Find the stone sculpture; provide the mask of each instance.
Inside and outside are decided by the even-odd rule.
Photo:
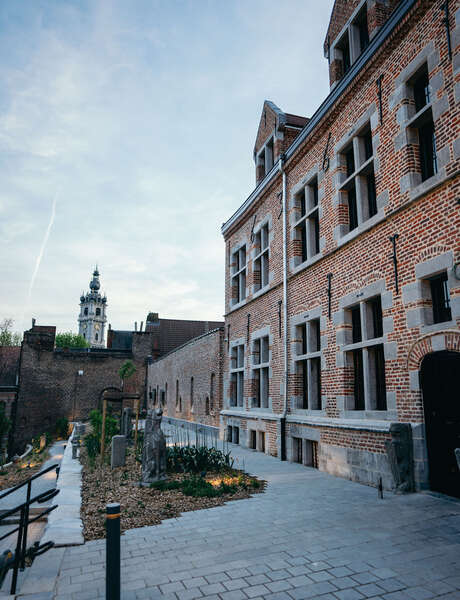
[[[410,424],[406,423],[392,423],[390,426],[390,434],[392,439],[385,442],[387,454],[395,483],[395,493],[408,493],[414,491],[413,458],[412,435],[412,429]]]
[[[161,407],[154,410],[148,410],[145,425],[142,455],[142,478],[141,485],[146,486],[152,483],[166,478],[166,441],[163,433],[161,429],[162,411]]]

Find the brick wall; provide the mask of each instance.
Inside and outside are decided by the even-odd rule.
[[[166,403],[163,408],[165,416],[188,420],[218,427],[220,411],[222,407],[222,373],[223,329],[218,329],[194,339],[152,363],[148,368],[148,380],[149,402],[152,406],[160,401],[163,392],[167,390]],[[192,396],[192,377],[193,379],[193,399]],[[211,377],[213,381],[211,392]],[[176,381],[178,385],[176,395]]]
[[[151,352],[151,339],[148,333],[134,333],[132,352],[113,352],[109,350],[63,350],[54,348],[55,327],[45,332],[42,328],[34,327],[30,332],[25,332],[20,365],[19,388],[14,440],[15,451],[22,451],[25,443],[38,434],[53,429],[57,418],[65,417],[71,420],[79,420],[87,418],[91,409],[100,408],[102,392],[109,387],[120,388],[119,368],[128,360],[132,360],[137,369],[135,374],[125,382],[125,391],[130,392],[139,392],[143,400],[146,371],[146,358]]]
[[[435,349],[459,349],[460,281],[454,277],[452,268],[460,259],[458,197],[460,157],[459,93],[454,84],[459,72],[460,1],[450,3],[454,63],[448,59],[446,36],[440,8],[429,2],[419,1],[309,135],[286,165],[288,217],[288,354],[289,374],[286,440],[291,445],[290,424],[319,442],[320,468],[367,483],[375,484],[380,476],[387,487],[391,485],[388,461],[383,451],[391,421],[414,423],[414,453],[417,457],[416,478],[419,488],[427,485],[426,452],[423,437],[423,404],[417,382],[418,367],[409,367],[409,356]],[[283,410],[283,330],[279,331],[279,303],[282,299],[282,219],[278,217],[280,207],[281,175],[275,175],[238,219],[224,226],[226,246],[226,329],[230,344],[245,344],[244,407],[230,407],[229,352],[224,353],[224,386],[222,426],[240,427],[241,444],[249,444],[249,430],[266,431],[265,451],[280,455],[280,421]],[[341,347],[350,327],[344,320],[344,301],[354,298],[354,302],[370,290],[382,295],[387,411],[349,411],[346,404],[353,395],[352,369]],[[346,177],[341,151],[366,124],[371,128],[378,212],[349,235],[348,231],[348,205],[339,187]],[[405,127],[411,103],[404,85],[423,63],[427,65],[432,97],[432,110],[437,146],[438,174],[421,184],[417,139]],[[295,410],[295,399],[298,394],[294,358],[296,339],[295,325],[315,314],[320,319],[322,397],[321,410]],[[427,327],[417,320],[426,305],[426,299],[412,295],[417,277],[429,260],[447,266],[454,319],[444,327]],[[300,258],[301,244],[293,226],[299,217],[296,195],[315,176],[318,180],[320,252],[302,264]],[[270,411],[250,407],[248,400],[253,394],[251,345],[255,331],[270,328]],[[270,283],[266,291],[254,293],[253,259],[256,248],[250,233],[270,216]],[[247,255],[246,300],[232,306],[232,250],[246,243]],[[399,234],[397,245],[399,288],[396,292],[390,235]],[[383,119],[380,123],[376,79],[384,73],[382,92]],[[332,274],[331,317],[328,313],[328,274]],[[323,156],[329,139],[329,169],[323,171]],[[344,10],[353,11],[358,2],[338,3]],[[335,14],[335,30],[349,17]]]

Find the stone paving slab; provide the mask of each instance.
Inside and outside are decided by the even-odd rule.
[[[460,600],[460,501],[428,494],[398,496],[388,493],[380,500],[375,489],[334,477],[311,468],[281,462],[274,458],[233,445],[232,452],[249,472],[268,481],[267,491],[251,498],[200,511],[190,512],[155,526],[129,530],[121,538],[122,599],[205,600],[303,600],[309,598],[324,600],[419,600],[437,598]],[[53,589],[47,597],[59,600],[90,600],[105,597],[105,540],[97,540],[80,546],[51,550],[46,556],[58,566]],[[40,599],[43,588],[36,588],[34,594],[23,594],[25,600]],[[49,569],[42,577],[52,577]]]

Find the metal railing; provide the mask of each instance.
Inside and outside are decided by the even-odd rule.
[[[0,500],[27,485],[26,500],[18,504],[13,508],[6,511],[0,515],[0,527],[4,520],[19,512],[19,523],[17,527],[0,537],[0,541],[17,532],[17,536],[16,549],[14,554],[9,550],[5,551],[0,558],[0,586],[3,581],[9,569],[13,567],[13,574],[10,592],[13,596],[16,592],[18,573],[19,569],[24,570],[26,558],[32,559],[39,555],[43,554],[54,546],[54,542],[50,541],[41,545],[37,541],[27,550],[27,538],[29,525],[34,522],[53,511],[58,505],[48,507],[38,514],[30,518],[30,506],[34,503],[43,503],[53,498],[59,493],[59,489],[55,488],[51,488],[31,498],[32,486],[32,481],[55,469],[58,478],[60,468],[59,464],[55,464],[33,475],[23,482],[8,490],[0,495]]]

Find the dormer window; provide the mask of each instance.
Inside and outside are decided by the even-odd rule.
[[[268,174],[273,167],[274,163],[274,140],[272,136],[265,144],[261,150],[258,155],[257,162],[257,177],[259,181]]]
[[[347,73],[352,65],[369,45],[369,31],[367,13],[367,4],[365,1],[363,5],[349,25],[342,34],[333,47],[331,51],[333,60],[341,62],[341,68],[338,73],[338,80]]]

